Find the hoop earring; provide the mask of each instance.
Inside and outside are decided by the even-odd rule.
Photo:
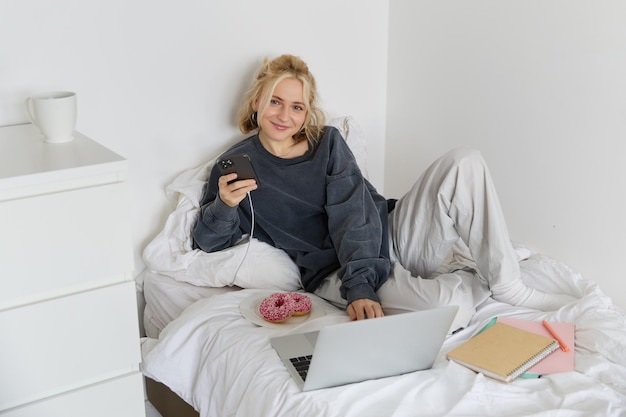
[[[304,125],[303,125],[298,132],[297,132],[291,137],[296,141],[294,142],[299,142],[303,140],[308,139],[306,135],[306,131]]]
[[[255,112],[251,114],[250,119],[253,125],[258,128],[257,116],[257,112]]]

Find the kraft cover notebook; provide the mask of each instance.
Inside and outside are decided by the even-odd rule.
[[[556,373],[573,371],[575,366],[575,323],[550,322],[550,324],[558,334],[569,347],[567,352],[560,349],[549,355],[546,359],[541,361],[526,371],[530,374],[543,375]],[[543,325],[541,321],[534,321],[518,319],[507,317],[498,317],[496,321],[506,324],[548,337],[551,337],[550,333]]]
[[[447,358],[491,378],[508,383],[559,348],[558,342],[552,338],[537,334],[502,323],[496,323],[446,354]]]

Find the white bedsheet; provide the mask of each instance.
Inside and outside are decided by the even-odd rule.
[[[194,303],[166,327],[158,339],[142,340],[143,368],[145,375],[162,382],[197,409],[203,417],[216,416],[342,416],[535,416],[539,417],[626,416],[626,317],[594,283],[585,279],[562,264],[538,253],[521,263],[524,281],[546,291],[563,291],[580,296],[580,300],[555,312],[543,312],[510,306],[490,299],[480,306],[467,329],[448,337],[432,369],[398,376],[305,393],[300,392],[270,345],[267,338],[292,331],[303,331],[347,320],[345,313],[328,306],[328,314],[294,329],[258,327],[242,317],[238,308],[240,302],[257,291],[250,289],[219,295]],[[537,320],[567,321],[576,323],[576,371],[546,376],[540,379],[518,379],[507,385],[487,378],[445,359],[445,353],[473,335],[495,315]]]

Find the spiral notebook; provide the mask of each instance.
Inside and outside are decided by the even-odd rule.
[[[575,368],[575,324],[566,322],[550,322],[557,333],[569,347],[569,351],[564,351],[560,349],[549,355],[546,359],[541,361],[532,367],[527,371],[528,375],[521,376],[529,378],[550,374],[573,371]],[[551,337],[549,331],[542,325],[541,321],[536,321],[517,319],[509,317],[497,317],[497,321],[506,324],[548,337]]]
[[[477,372],[483,373],[485,376],[508,383],[545,358],[560,347],[558,342],[552,338],[537,334],[502,323],[496,323],[446,354],[447,358]]]

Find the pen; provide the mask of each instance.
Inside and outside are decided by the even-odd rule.
[[[548,331],[552,336],[552,337],[556,339],[559,344],[562,351],[567,352],[569,351],[569,347],[567,345],[562,339],[556,332],[553,328],[547,321],[543,320],[542,323],[543,325]]]
[[[478,334],[482,332],[488,328],[494,325],[497,321],[497,317],[498,316],[494,317],[476,334]]]

